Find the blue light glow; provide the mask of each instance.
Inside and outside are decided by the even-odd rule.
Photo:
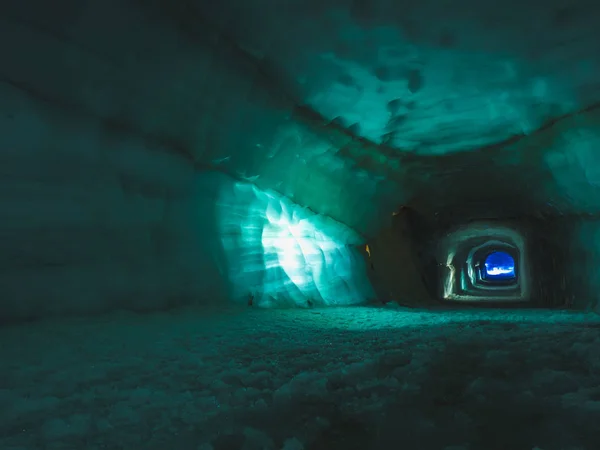
[[[513,257],[506,252],[498,251],[499,252],[494,252],[488,255],[485,261],[485,269],[486,279],[496,280],[500,280],[516,278],[515,269],[515,263]]]
[[[369,281],[363,257],[357,248],[365,244],[361,237],[349,228],[325,216],[317,214],[274,192],[263,191],[248,183],[235,182],[220,189],[217,205],[218,228],[225,257],[221,264],[229,282],[229,295],[237,301],[246,304],[251,296],[254,306],[263,307],[317,306],[358,304],[375,296]]]

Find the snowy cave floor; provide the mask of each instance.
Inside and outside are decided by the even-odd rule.
[[[256,310],[209,311],[193,309],[151,314],[122,313],[89,318],[55,319],[0,329],[0,450],[50,449],[305,450],[399,449],[408,450],[505,450],[536,449],[551,450],[600,449],[600,317],[582,313],[522,310],[462,310],[433,312],[382,308],[355,307],[320,310]]]

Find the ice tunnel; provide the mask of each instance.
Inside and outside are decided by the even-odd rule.
[[[600,219],[600,6],[592,0],[516,1],[272,0],[85,0],[5,0],[0,3],[0,450],[120,449],[241,450],[532,450],[594,450],[600,448],[598,394],[600,383]]]

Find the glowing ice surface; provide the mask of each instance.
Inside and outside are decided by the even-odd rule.
[[[361,303],[374,295],[368,280],[362,257],[356,247],[363,243],[362,238],[349,228],[327,217],[317,214],[275,193],[262,191],[250,184],[236,183],[231,190],[223,189],[219,201],[222,242],[227,258],[227,267],[234,299],[243,299],[251,295],[258,306],[297,306],[342,305]]]

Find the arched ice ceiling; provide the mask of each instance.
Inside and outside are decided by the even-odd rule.
[[[429,213],[480,198],[501,199],[500,208],[515,214],[550,204],[577,212],[600,212],[599,108],[600,92],[600,16],[593,0],[520,1],[430,0],[401,1],[383,0],[184,0],[176,2],[165,0],[59,0],[55,2],[10,0],[0,4],[0,83],[79,115],[99,119],[107,129],[144,136],[151,145],[183,156],[202,169],[215,170],[276,192],[365,233],[373,233],[400,203],[412,203]]]
[[[592,0],[475,1],[411,0],[253,1],[232,0],[215,4],[196,0],[187,11],[213,28],[256,62],[264,74],[297,103],[316,113],[320,119],[369,144],[349,152],[359,168],[397,181],[405,197],[422,210],[455,209],[464,201],[471,214],[521,214],[534,208],[548,212],[578,213],[599,211],[599,178],[594,167],[600,165],[600,159],[594,155],[599,133],[597,116],[600,97],[600,7]],[[494,199],[500,199],[495,211],[489,209]]]
[[[583,109],[600,100],[600,34],[598,4],[593,0],[509,0],[503,1],[481,0],[229,0],[217,3],[198,0],[193,3],[198,13],[225,33],[242,48],[273,71],[297,101],[346,126],[355,134],[378,144],[384,143],[400,150],[428,154],[442,154],[451,151],[469,150],[499,142],[518,134],[529,134],[554,118]]]

